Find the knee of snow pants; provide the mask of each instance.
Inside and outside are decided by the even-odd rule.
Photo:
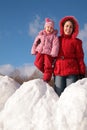
[[[44,55],[44,75],[43,79],[46,81],[50,81],[52,76],[53,70],[52,65],[53,61],[53,57],[52,57],[49,55]]]
[[[44,55],[39,53],[37,53],[36,58],[34,63],[37,68],[42,72],[44,72]]]

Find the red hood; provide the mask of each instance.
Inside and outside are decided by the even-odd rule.
[[[62,18],[60,22],[60,34],[63,35],[64,35],[63,26],[64,22],[70,19],[71,20],[74,22],[75,26],[74,33],[73,31],[72,37],[75,38],[76,38],[79,32],[79,27],[78,22],[74,16],[67,16],[63,18]]]

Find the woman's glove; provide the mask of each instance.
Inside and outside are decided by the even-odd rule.
[[[78,76],[78,80],[79,79],[85,78],[85,75],[81,74]]]

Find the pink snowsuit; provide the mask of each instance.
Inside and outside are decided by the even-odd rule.
[[[50,81],[52,75],[53,69],[52,67],[54,59],[56,58],[54,57],[57,57],[59,49],[59,42],[57,34],[58,32],[57,30],[53,30],[55,31],[51,34],[47,34],[44,29],[43,31],[42,29],[41,33],[40,31],[37,37],[36,37],[31,50],[31,54],[37,55],[36,56],[36,58],[34,63],[37,67],[38,69],[44,73],[43,80],[46,81]]]

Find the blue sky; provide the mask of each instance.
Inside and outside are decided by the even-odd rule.
[[[76,17],[78,19],[80,27],[80,31],[79,36],[83,41],[83,47],[85,54],[85,62],[87,66],[87,2],[86,0],[82,1],[84,0],[77,1],[79,0],[71,0],[73,1],[67,0],[42,0],[0,0],[0,65],[10,64],[16,67],[21,66],[25,64],[33,64],[35,56],[32,56],[31,53],[31,48],[35,37],[40,30],[41,29],[43,29],[44,23],[44,19],[47,17],[52,18],[55,22],[55,29],[56,27],[59,31],[59,22],[61,18],[67,15],[72,15]]]

